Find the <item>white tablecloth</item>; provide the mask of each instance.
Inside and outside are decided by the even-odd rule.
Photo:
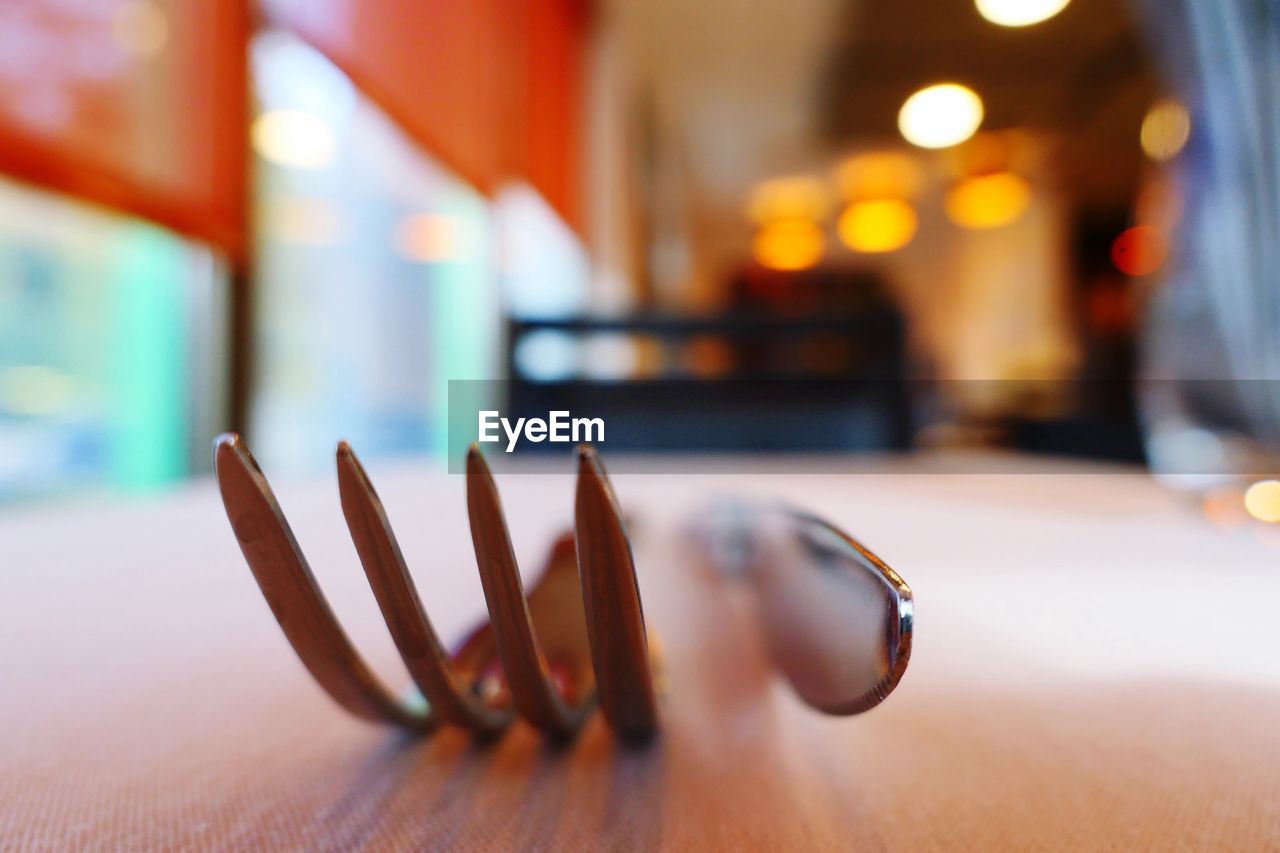
[[[683,475],[687,461],[654,461],[655,474],[614,476],[620,500],[635,520],[634,543],[649,626],[661,638],[668,678],[663,735],[645,751],[618,748],[598,718],[568,747],[553,750],[522,724],[487,749],[450,730],[420,743],[346,717],[309,679],[282,637],[239,554],[211,482],[161,497],[6,510],[0,517],[0,846],[76,849],[166,848],[544,846],[550,849],[744,847],[935,849],[1280,849],[1280,540],[1261,525],[1214,528],[1189,499],[1163,490],[1137,471],[1015,459],[1001,474],[975,474],[976,461],[754,460],[727,476]],[[882,706],[859,718],[826,718],[808,710],[769,673],[746,609],[691,564],[674,531],[685,513],[714,494],[785,496],[846,528],[898,570],[916,591],[914,656],[901,686]],[[444,636],[455,639],[484,611],[463,505],[463,480],[421,465],[370,466],[432,618]],[[331,479],[277,483],[278,494],[317,575],[357,645],[390,681],[407,683],[344,529]],[[517,551],[530,574],[554,533],[571,518],[573,483],[567,473],[499,476]]]

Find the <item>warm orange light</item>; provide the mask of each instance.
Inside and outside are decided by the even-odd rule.
[[[1242,496],[1238,488],[1225,486],[1211,489],[1204,493],[1201,500],[1202,511],[1207,520],[1216,527],[1225,528],[1236,528],[1247,522],[1248,516],[1241,500]]]
[[[892,198],[909,198],[917,193],[922,182],[921,168],[915,158],[905,153],[885,151],[860,154],[849,157],[839,164],[835,174],[836,182],[844,198],[851,201]]]
[[[410,260],[429,263],[456,260],[462,255],[462,224],[454,217],[424,213],[408,216],[400,223],[396,236],[396,246],[401,255]]]
[[[708,336],[694,338],[689,341],[684,350],[684,363],[690,375],[700,378],[715,378],[727,375],[732,371],[735,363],[735,350],[725,339]]]
[[[1245,508],[1250,515],[1259,520],[1272,523],[1280,522],[1280,481],[1272,480],[1266,480],[1255,483],[1249,487],[1244,496]]]
[[[1114,241],[1111,248],[1111,258],[1117,269],[1129,276],[1143,276],[1156,271],[1164,261],[1167,250],[1164,238],[1154,227],[1140,225],[1125,230]]]
[[[1171,159],[1179,153],[1185,145],[1189,137],[1191,126],[1189,113],[1177,100],[1169,98],[1159,101],[1151,107],[1145,116],[1140,129],[1140,142],[1143,150],[1152,160],[1163,161]]]
[[[957,179],[1014,170],[1014,163],[1019,157],[1019,152],[1030,146],[1023,134],[1015,130],[1002,130],[978,133],[968,140],[946,152],[943,161],[950,173]]]
[[[841,241],[853,251],[865,253],[882,253],[897,250],[910,242],[917,230],[917,216],[913,207],[904,201],[896,199],[879,199],[854,203],[841,214],[837,224],[837,231]]]
[[[758,231],[753,241],[753,253],[757,261],[763,266],[771,269],[789,271],[806,269],[815,265],[822,257],[825,247],[825,238],[821,229],[812,222],[804,220],[788,220],[766,224]]]
[[[995,174],[976,176],[961,181],[954,185],[946,195],[945,210],[949,219],[960,226],[973,229],[987,229],[1000,227],[1013,222],[1027,209],[1031,196],[1030,186],[1023,178],[1009,171]]]
[[[810,177],[798,176],[772,179],[759,184],[752,193],[747,209],[747,215],[750,220],[761,225],[788,220],[806,220],[811,222],[819,220],[827,213],[829,206],[828,191],[822,182]]]

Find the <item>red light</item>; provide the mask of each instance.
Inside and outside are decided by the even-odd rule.
[[[1111,259],[1118,270],[1130,276],[1143,276],[1156,271],[1164,262],[1167,251],[1165,240],[1155,228],[1148,226],[1135,226],[1124,231],[1116,238],[1111,247]]]

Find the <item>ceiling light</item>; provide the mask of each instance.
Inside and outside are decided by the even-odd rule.
[[[1022,27],[1039,23],[1055,16],[1068,5],[1069,0],[975,0],[975,4],[980,14],[991,23],[1007,27]]]
[[[618,381],[641,374],[642,342],[637,336],[623,334],[603,333],[583,338],[581,348],[581,373],[586,378],[605,381]]]
[[[1140,138],[1141,147],[1148,157],[1157,161],[1166,161],[1177,155],[1186,144],[1190,133],[1190,118],[1186,109],[1175,99],[1164,99],[1153,105],[1146,114],[1141,125]]]
[[[828,192],[823,183],[813,178],[798,176],[771,179],[758,185],[752,193],[748,204],[747,215],[750,220],[761,225],[784,220],[801,220],[816,221],[826,215],[829,205]]]
[[[1011,171],[1015,162],[1019,160],[1020,149],[1024,150],[1031,147],[1017,130],[979,132],[961,144],[945,152],[944,165],[946,171],[957,180],[977,175],[982,175]]]
[[[899,113],[898,124],[903,137],[909,142],[922,148],[944,148],[963,142],[976,132],[983,119],[983,104],[978,95],[967,87],[952,82],[930,86],[917,91],[905,101]]]
[[[573,336],[559,330],[543,329],[529,332],[519,338],[515,345],[513,357],[517,370],[522,377],[535,382],[553,382],[566,380],[577,374],[581,361],[579,344]]]
[[[1111,258],[1117,269],[1129,276],[1143,276],[1156,271],[1164,261],[1167,249],[1164,238],[1156,229],[1150,226],[1140,225],[1125,230],[1117,237],[1111,246]]]
[[[1272,480],[1264,480],[1251,485],[1245,493],[1244,499],[1246,511],[1256,519],[1267,522],[1280,522],[1280,481]]]
[[[1001,172],[995,174],[975,176],[958,182],[947,194],[945,200],[945,210],[949,219],[960,226],[973,229],[986,229],[1000,227],[1015,221],[1028,207],[1032,191],[1026,180],[1011,172]]]
[[[463,224],[457,217],[426,213],[407,216],[399,225],[396,235],[396,246],[401,256],[414,261],[432,263],[458,260],[463,254],[464,243]]]
[[[917,229],[917,216],[913,207],[904,201],[893,199],[882,199],[853,203],[841,215],[837,224],[837,231],[841,241],[853,251],[865,253],[881,253],[893,251],[902,247],[911,241]]]
[[[914,156],[901,152],[883,151],[865,153],[852,156],[842,161],[836,170],[835,179],[844,198],[851,201],[890,198],[905,198],[913,196],[918,192],[923,180],[921,168]]]
[[[312,114],[298,110],[272,110],[262,114],[254,121],[251,134],[254,148],[264,159],[283,166],[317,170],[326,168],[333,162],[336,152],[336,141],[332,130],[324,121]]]
[[[812,222],[804,220],[791,220],[770,223],[762,227],[755,236],[752,246],[755,258],[763,266],[770,269],[787,271],[802,270],[812,267],[821,259],[825,246],[825,238],[821,228]]]

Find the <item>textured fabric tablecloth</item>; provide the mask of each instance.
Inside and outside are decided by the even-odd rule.
[[[1162,490],[1138,472],[1023,462],[1013,474],[952,473],[931,462],[754,462],[739,476],[680,476],[674,461],[660,474],[614,476],[620,500],[635,519],[635,549],[649,626],[660,637],[668,680],[662,737],[644,751],[621,750],[597,716],[568,747],[552,749],[522,723],[489,748],[450,730],[420,743],[349,718],[323,695],[293,656],[242,561],[211,482],[145,501],[7,510],[0,518],[0,847],[51,849],[495,848],[616,849],[1280,849],[1280,541],[1258,526],[1215,529],[1188,500]],[[693,566],[674,531],[683,512],[717,493],[786,495],[851,531],[902,573],[915,590],[917,625],[913,661],[900,688],[882,706],[859,718],[826,718],[808,710],[768,672],[746,601]],[[416,466],[370,467],[432,618],[447,639],[459,636],[484,610],[465,517],[462,479]],[[276,483],[296,534],[351,636],[387,679],[407,683],[346,534],[333,481]],[[571,515],[573,480],[565,474],[499,476],[516,547],[528,575]]]

